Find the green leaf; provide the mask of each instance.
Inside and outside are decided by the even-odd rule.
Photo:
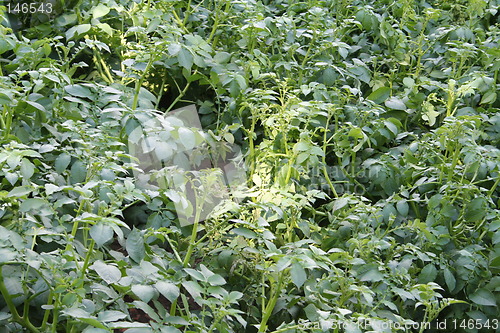
[[[182,47],[180,44],[177,43],[173,43],[168,46],[168,52],[170,56],[176,56],[181,51]]]
[[[310,303],[304,308],[304,312],[306,315],[307,319],[311,321],[311,322],[316,321],[320,320],[319,319],[318,311],[319,311],[315,306],[314,304]]]
[[[238,74],[234,77],[240,88],[240,90],[246,90],[247,88],[247,83],[245,78],[241,75]]]
[[[12,103],[12,99],[8,94],[2,93],[0,91],[0,105],[10,105],[8,104]]]
[[[127,316],[128,315],[123,312],[114,310],[107,310],[100,312],[97,317],[98,320],[102,322],[113,322],[122,319],[126,318]]]
[[[68,13],[66,14],[58,16],[55,21],[56,26],[61,27],[68,26],[66,25],[74,24],[77,22],[78,16],[74,13]]]
[[[500,269],[500,255],[499,255],[490,261],[490,267],[498,269]],[[500,235],[500,230],[496,231],[497,232],[495,233]]]
[[[85,181],[87,174],[87,169],[85,165],[82,161],[79,160],[74,163],[73,164],[70,171],[70,179],[72,184],[81,183]]]
[[[226,134],[225,132],[223,136],[226,141],[232,144],[234,143],[234,137],[232,133],[227,132]]]
[[[181,333],[183,332],[178,329],[172,326],[163,326],[161,329],[161,333]]]
[[[19,178],[17,174],[17,173],[6,172],[5,175],[5,177],[9,182],[12,186],[15,186]]]
[[[414,79],[409,77],[405,77],[403,80],[403,84],[407,87],[409,88],[413,88],[415,84],[415,80]]]
[[[339,46],[338,51],[339,53],[343,59],[346,59],[349,53],[349,49],[348,48],[340,47]]]
[[[193,64],[193,57],[189,50],[188,50],[185,48],[181,48],[177,56],[178,61],[180,66],[184,67],[186,70],[190,71]]]
[[[407,108],[404,102],[400,99],[396,97],[391,97],[391,98],[385,101],[385,106],[387,106],[389,108],[397,110],[406,110]]]
[[[180,127],[178,130],[179,139],[187,150],[192,150],[196,145],[196,137],[194,132],[188,128]]]
[[[236,291],[232,291],[228,296],[228,299],[229,303],[235,303],[244,296],[244,294],[240,292]]]
[[[6,248],[0,248],[0,263],[7,262],[15,260],[16,256],[16,253]]]
[[[140,231],[134,228],[129,234],[126,240],[126,250],[129,255],[131,259],[138,263],[145,257],[145,252],[144,239]]]
[[[441,211],[440,211],[443,216],[450,218],[450,219],[455,220],[458,218],[459,214],[459,210],[453,205],[449,203],[444,203],[442,208]]]
[[[20,169],[23,179],[28,180],[33,176],[35,169],[35,165],[29,160],[25,158],[23,158],[21,162],[21,167]]]
[[[233,97],[237,97],[239,94],[241,90],[241,88],[236,80],[232,80],[229,85],[230,96]]]
[[[194,278],[195,279],[199,281],[206,281],[206,279],[202,273],[194,269],[190,268],[184,268],[184,271]]]
[[[81,319],[84,318],[96,318],[86,311],[80,308],[71,308],[69,309],[64,309],[63,312],[64,313],[67,315],[77,318]]]
[[[389,98],[391,91],[392,90],[388,87],[380,87],[371,93],[367,98],[368,99],[378,104],[380,104],[387,100],[387,98]]]
[[[275,270],[279,272],[282,271],[291,265],[292,261],[292,258],[288,256],[284,256],[280,258],[276,264]]]
[[[299,288],[303,285],[307,278],[307,276],[306,272],[304,268],[299,262],[296,262],[291,265],[290,271],[290,275],[293,283]]]
[[[93,316],[89,313],[82,309],[78,308],[72,308],[68,309],[65,309],[61,311],[66,315],[79,319],[83,322],[98,328],[107,329],[107,327],[105,326]]]
[[[333,86],[335,83],[338,76],[337,72],[332,68],[330,67],[328,67],[323,70],[322,77],[323,84],[324,84],[327,86]]]
[[[311,149],[311,145],[307,142],[303,141],[299,141],[294,145],[293,150],[294,152],[307,151]]]
[[[395,137],[399,132],[397,126],[392,122],[388,120],[386,120],[385,119],[384,124],[392,133]]]
[[[44,106],[36,102],[32,101],[26,101],[26,103],[32,107],[37,110],[45,113],[46,112],[47,112]]]
[[[109,284],[112,284],[117,282],[121,279],[122,275],[120,270],[115,266],[106,264],[102,261],[98,260],[91,266],[101,278]]]
[[[51,195],[56,192],[60,191],[63,187],[60,187],[53,184],[48,183],[46,184],[45,185],[45,190],[46,194],[50,196]],[[67,197],[64,197],[58,200],[58,203],[59,202],[65,201],[66,203],[73,202],[74,202],[74,200]],[[61,201],[59,201],[59,200],[63,200]]]
[[[449,291],[451,292],[455,289],[456,285],[456,280],[453,274],[450,270],[449,268],[445,268],[444,271],[444,275],[445,281]]]
[[[217,274],[211,275],[213,276],[208,277],[207,281],[210,285],[215,286],[225,285],[226,284],[226,280],[221,276]]]
[[[307,152],[303,152],[297,155],[296,163],[298,164],[302,164],[305,161],[310,157],[310,154]]]
[[[440,114],[440,113],[436,111],[434,106],[431,102],[427,101],[426,100],[423,104],[423,111],[422,118],[425,122],[426,120],[430,126],[433,126],[436,122],[437,118]]]
[[[78,37],[83,34],[88,32],[91,28],[91,25],[89,24],[80,24],[82,25],[77,25],[71,28],[66,31],[66,39],[68,40],[70,40],[74,37]]]
[[[84,86],[77,84],[72,84],[74,85],[69,85],[64,88],[67,93],[73,96],[84,98],[89,98],[90,100],[93,96],[93,95],[90,89]]]
[[[215,62],[219,64],[223,64],[227,63],[230,59],[231,58],[231,54],[227,52],[218,52],[214,57]]]
[[[161,161],[167,161],[171,159],[173,155],[175,150],[177,147],[170,142],[158,142],[160,143],[155,146],[154,152],[156,157]]]
[[[496,101],[497,97],[497,93],[493,90],[490,90],[484,94],[480,102],[480,104],[492,104]]]
[[[336,199],[333,204],[332,209],[333,213],[334,212],[341,209],[346,206],[349,202],[348,198],[342,197],[343,198]]]
[[[144,323],[136,322],[114,322],[108,324],[108,327],[114,329],[121,329],[128,328],[126,332],[131,333],[139,333],[137,332],[151,333],[151,329],[150,325]],[[133,330],[133,328],[139,328],[139,329],[143,328],[146,330]]]
[[[479,305],[490,306],[496,306],[497,302],[495,296],[492,292],[487,289],[483,288],[476,290],[476,292],[469,296],[469,299],[473,302]]]
[[[31,198],[22,202],[22,203],[19,208],[20,212],[26,213],[24,212],[35,211],[40,210],[43,206],[48,204],[48,202],[43,199],[37,198]]]
[[[12,317],[12,315],[10,313],[6,312],[0,312],[0,323],[5,321]]]
[[[492,239],[492,243],[496,245],[496,244],[500,243],[500,230],[497,230],[493,235]]]
[[[100,222],[91,227],[90,230],[90,235],[94,240],[96,245],[99,247],[103,246],[106,243],[112,239],[114,234],[113,229],[110,225]]]
[[[147,315],[154,321],[157,322],[161,322],[161,320],[157,313],[151,306],[146,303],[142,301],[137,301],[137,300],[133,302],[134,307],[141,310]]]
[[[108,35],[111,36],[113,36],[113,30],[109,24],[105,23],[99,23],[95,25]]]
[[[396,208],[399,213],[404,217],[408,216],[409,208],[409,206],[406,200],[399,200],[396,205]]]
[[[496,306],[496,299],[494,294],[490,291],[484,288],[480,288],[476,292],[469,296],[469,299],[476,304],[486,306]]]
[[[30,186],[18,186],[13,189],[8,193],[8,197],[23,197],[32,192],[33,190],[34,189]]]
[[[433,264],[427,264],[422,270],[419,275],[418,279],[419,283],[424,284],[426,283],[435,281],[438,272],[436,268]]]
[[[400,288],[394,287],[392,290],[395,294],[399,296],[403,301],[410,300],[415,300],[415,296],[410,292]]]
[[[131,289],[134,294],[140,298],[143,302],[147,303],[156,296],[156,291],[154,287],[150,285],[141,285],[135,284],[134,286],[133,284]]]
[[[201,294],[204,293],[204,289],[195,281],[186,281],[182,282],[182,285],[189,293],[195,300],[201,297]]]
[[[485,199],[481,197],[478,197],[467,203],[464,218],[467,222],[474,222],[482,220],[485,215],[486,215],[488,211],[486,208],[488,205]]]
[[[70,163],[71,161],[71,156],[67,153],[62,153],[56,158],[55,163],[55,170],[60,174],[62,174],[66,169]]]
[[[93,18],[96,19],[102,17],[106,15],[110,12],[110,8],[107,6],[103,4],[99,4],[93,8],[92,11]]]
[[[189,322],[183,318],[179,316],[170,316],[163,318],[163,320],[165,323],[172,324],[180,325],[189,326]]]
[[[0,55],[6,52],[7,51],[11,50],[13,47],[10,42],[11,41],[3,38],[1,39],[0,40]]]
[[[254,231],[247,228],[241,227],[237,227],[239,228],[233,228],[231,231],[231,232],[244,237],[247,238],[254,239],[252,238],[257,238],[257,234]]]
[[[9,155],[7,159],[7,163],[11,170],[14,170],[21,162],[21,155],[16,152],[14,152]]]
[[[361,139],[364,138],[363,132],[361,128],[357,127],[354,127],[350,129],[347,135],[357,139]]]
[[[209,277],[214,275],[216,273],[214,273],[205,266],[206,265],[201,264],[200,266],[200,270],[204,277],[204,279],[206,282]]]
[[[179,297],[180,293],[180,289],[173,283],[165,281],[158,281],[154,286],[162,295],[172,303],[173,302]]]
[[[384,275],[376,268],[374,267],[365,272],[359,276],[360,281],[374,282],[378,282],[383,280],[384,279]]]

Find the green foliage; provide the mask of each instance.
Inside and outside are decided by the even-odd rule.
[[[443,322],[463,332],[500,332],[500,215],[499,16],[499,0],[450,1],[318,1],[193,0],[173,1],[55,1],[52,15],[17,16],[0,6],[0,324],[3,332],[300,332],[421,331]],[[246,165],[244,184],[225,196],[220,174],[205,166],[208,159],[215,165],[230,156],[232,144],[241,147]],[[201,124],[194,127],[173,109],[195,104]],[[155,169],[152,160],[163,165]]]

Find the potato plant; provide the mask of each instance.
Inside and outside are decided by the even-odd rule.
[[[51,0],[34,7],[20,1],[4,2],[0,9],[0,332],[160,332],[164,333],[195,332],[500,332],[500,96],[500,0],[384,0],[278,1],[256,0],[133,0]]]

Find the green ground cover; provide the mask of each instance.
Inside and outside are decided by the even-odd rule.
[[[414,332],[500,332],[500,96],[500,0],[381,0],[235,1],[49,0],[32,6],[18,1],[2,3],[0,38],[0,332]],[[214,164],[225,157],[245,179],[226,196],[220,170],[202,167],[209,156]],[[196,119],[185,120],[174,110],[195,105]],[[236,146],[242,154],[228,157]]]

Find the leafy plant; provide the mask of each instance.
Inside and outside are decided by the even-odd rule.
[[[465,332],[498,332],[500,252],[499,194],[500,128],[498,89],[499,2],[495,0],[453,1],[247,1],[56,1],[51,15],[8,13],[10,7],[0,6],[0,323],[4,332],[324,332],[395,331],[436,329],[443,322]]]

